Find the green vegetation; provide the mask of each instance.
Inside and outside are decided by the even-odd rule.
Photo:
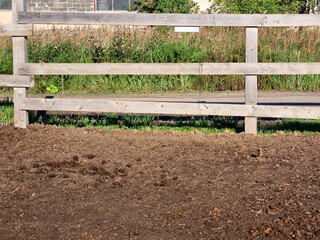
[[[39,30],[28,40],[28,61],[32,63],[136,63],[140,62],[153,63],[234,62],[245,62],[245,33],[244,28],[228,27],[202,27],[199,34],[193,34],[175,33],[172,27],[110,27],[108,28],[72,28],[45,30]],[[120,93],[146,93],[178,91],[191,92],[206,92],[244,89],[244,76],[191,76],[185,75],[153,76],[73,76],[65,75],[63,76],[36,76],[36,86],[30,89],[30,93],[93,93],[97,94]],[[120,116],[116,115],[98,116],[59,116],[30,112],[30,123],[54,124],[66,127],[99,127],[108,129],[173,130],[186,132],[198,130],[206,133],[231,132],[243,132],[243,123],[241,118],[190,118],[175,117],[168,119],[161,119],[155,116]],[[259,62],[320,62],[320,33],[319,28],[259,28]],[[307,6],[305,1],[289,0],[260,0],[256,1],[248,0],[213,0],[215,10],[226,13],[297,13],[315,11],[314,0]],[[320,79],[318,75],[299,75],[297,76],[259,76],[258,88],[262,90],[282,90],[315,91],[320,89]],[[170,0],[137,0],[135,7],[139,12],[172,13],[184,13],[195,12],[199,10],[193,1],[183,0],[174,1]],[[272,134],[278,131],[289,132],[309,133],[320,132],[320,121],[302,120],[287,120],[279,120],[274,124],[259,124],[259,134]],[[1,37],[0,42],[0,74],[12,74],[13,68],[11,38]],[[8,101],[2,101],[0,105],[0,125],[13,124],[13,105]],[[5,88],[0,88],[0,92],[12,91]]]
[[[199,9],[198,4],[191,0],[137,0],[133,6],[131,6],[139,12],[144,13],[186,13],[197,12]]]
[[[11,125],[13,123],[14,119],[14,115],[13,104],[7,99],[8,100],[0,101],[0,126],[3,125]]]
[[[320,120],[314,120],[294,119],[280,119],[282,120],[277,120],[275,124],[266,123],[259,126],[258,129],[259,134],[272,134],[281,132],[285,133],[289,133],[294,132],[300,134],[305,134],[320,133]]]
[[[210,0],[213,4],[210,11],[218,11],[224,13],[249,13],[247,14],[255,13],[260,14],[265,13],[269,14],[292,13],[303,13],[306,9],[306,1],[296,0]]]
[[[130,115],[125,115],[107,114],[109,115],[97,116],[73,115],[74,116],[46,115],[37,115],[33,118],[35,123],[41,123],[66,127],[95,127],[107,129],[137,129],[142,131],[151,130],[174,130],[182,132],[199,131],[212,134],[226,131],[231,132],[241,131],[237,124],[237,120],[230,118],[224,118],[178,117],[160,117],[145,115],[140,116]]]
[[[243,126],[238,127],[238,119],[227,117],[217,117],[213,118],[201,117],[164,117],[144,115],[143,116],[110,114],[97,116],[79,115],[48,115],[40,111],[38,112],[29,111],[29,119],[30,123],[56,125],[64,127],[95,127],[107,129],[137,129],[143,131],[152,130],[174,130],[182,132],[200,131],[205,133],[209,133],[213,134],[221,132],[240,132],[243,130]],[[13,103],[8,100],[0,102],[0,125],[9,125],[13,124]]]
[[[94,28],[56,29],[49,31],[36,31],[34,36],[29,38],[28,45],[29,62],[64,63],[102,63],[106,62],[123,63],[135,62],[156,63],[165,63],[220,62],[244,62],[245,56],[245,39],[244,28],[227,27],[201,28],[199,33],[175,33],[172,28],[147,28],[135,27],[131,28],[115,27],[112,29],[108,28],[92,29]],[[181,76],[177,75],[163,76],[143,76],[139,75],[131,76],[113,76],[36,76],[36,86],[30,89],[30,93],[94,93],[98,94],[117,93],[142,93],[192,91],[207,92],[227,90],[240,90],[244,88],[244,76]],[[261,28],[259,35],[259,62],[320,62],[320,35],[319,28],[290,29],[286,28]],[[320,78],[316,75],[301,75],[299,76],[259,76],[259,89],[266,90],[320,90]],[[12,50],[11,39],[1,37],[0,42],[0,74],[12,74]]]
[[[29,116],[30,123],[55,125],[63,127],[94,127],[106,129],[119,129],[132,130],[136,129],[142,131],[169,130],[184,132],[191,132],[198,131],[209,134],[226,133],[238,133],[244,131],[243,118],[223,117],[164,117],[144,115],[143,116],[129,115],[120,115],[112,114],[96,116],[80,115],[48,115],[40,111],[36,112],[30,111]],[[307,120],[285,119],[281,119],[274,121],[259,121],[258,132],[260,134],[273,134],[281,132],[287,133],[294,132],[301,134],[305,134],[320,133],[320,120]],[[0,102],[0,126],[13,124],[13,103],[8,100]]]

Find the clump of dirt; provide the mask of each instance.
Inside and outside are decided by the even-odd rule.
[[[273,136],[254,136],[242,134],[228,134],[208,135],[200,133],[180,133],[172,131],[141,132],[120,130],[114,131],[107,131],[100,129],[68,129],[51,126],[30,125],[26,130],[0,126],[0,239],[198,239],[320,239],[320,154],[318,150],[320,146],[320,135],[308,135],[284,134]]]

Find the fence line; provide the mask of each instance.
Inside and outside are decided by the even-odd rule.
[[[5,25],[0,25],[0,36],[29,36],[33,34],[33,26],[30,24],[7,24]]]
[[[245,58],[246,64],[250,63],[256,67],[258,62],[258,28],[256,27],[247,27],[246,30],[246,56]],[[257,105],[257,75],[259,73],[254,73],[255,75],[251,75],[247,74],[245,78],[245,103],[248,105]],[[245,131],[248,133],[253,133],[255,134],[257,130],[257,118],[255,117],[250,117],[246,116],[245,119]],[[278,65],[273,65],[276,66],[280,66]]]
[[[295,75],[299,74],[303,75],[310,74],[320,74],[320,63],[22,63],[18,65],[18,74],[43,75],[180,75],[178,74],[187,75]]]
[[[18,23],[45,24],[92,24],[123,25],[162,26],[221,26],[254,27],[286,27],[309,26],[320,26],[320,19],[318,15],[314,14],[291,14],[293,15],[285,14],[212,14],[162,14],[110,13],[75,13],[57,12],[53,13],[47,12],[18,12]]]
[[[0,75],[0,86],[7,87],[25,87],[25,88],[34,86],[34,79],[33,77],[25,76],[4,75]]]
[[[27,98],[21,103],[21,108],[25,110],[34,110],[72,112],[84,112],[110,113],[133,114],[145,114],[178,115],[209,116],[207,115],[228,116],[256,117],[287,118],[305,118],[306,115],[310,119],[320,119],[320,107],[292,106],[277,106],[255,105],[227,104],[217,104],[168,102],[128,101],[123,101],[96,99],[49,99]]]
[[[26,128],[28,123],[28,112],[21,109],[21,104],[27,96],[28,92],[28,88],[14,88],[14,123],[16,127],[22,128]],[[17,67],[19,63],[27,63],[27,37],[25,36],[21,37],[13,36],[12,40],[13,44],[13,75],[19,75],[18,70],[17,72]],[[12,0],[12,12],[13,24],[18,24],[18,15],[17,17],[19,11],[26,11],[26,4],[25,0]]]
[[[28,123],[27,110],[88,112],[148,114],[199,115],[236,116],[245,117],[245,132],[257,134],[257,117],[286,118],[299,118],[320,119],[320,107],[294,106],[269,106],[257,104],[257,75],[281,74],[285,75],[292,74],[320,74],[320,63],[258,63],[257,59],[258,53],[258,27],[320,26],[320,15],[284,15],[246,14],[242,15],[236,14],[232,15],[224,14],[128,14],[111,13],[70,13],[26,12],[24,0],[13,0],[13,25],[0,25],[0,36],[13,35],[13,44],[14,76],[0,76],[0,86],[14,86],[14,104],[15,126],[25,128]],[[166,64],[152,63],[104,63],[94,64],[54,63],[27,63],[27,36],[32,34],[32,24],[97,24],[120,25],[181,26],[237,26],[246,28],[246,63],[170,63]],[[169,75],[173,74],[190,75],[233,75],[240,74],[246,76],[245,104],[218,104],[167,102],[157,101],[153,102],[82,99],[40,99],[27,97],[27,87],[33,86],[34,82],[28,75],[109,75]]]

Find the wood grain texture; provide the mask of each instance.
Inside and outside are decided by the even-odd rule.
[[[316,14],[278,14],[274,15],[270,14],[159,14],[113,13],[75,13],[57,12],[53,13],[45,12],[19,12],[18,17],[18,22],[23,23],[58,24],[98,24],[121,25],[141,25],[164,26],[240,26],[263,27],[274,27],[297,26],[320,26],[320,16]]]
[[[254,117],[289,118],[320,119],[320,107],[292,106],[276,106],[254,105],[222,104],[189,103],[179,103],[161,102],[161,98],[158,102],[116,101],[101,99],[51,99],[25,98],[21,104],[21,108],[25,110],[61,111],[66,112],[70,111],[85,112],[110,113],[135,114],[149,114],[180,115],[203,116],[213,115],[220,116],[231,116]]]
[[[28,92],[27,88],[14,88],[14,126],[21,128],[26,128],[28,124],[28,112],[21,109],[21,103],[27,96]],[[18,70],[18,64],[27,62],[27,37],[15,37],[15,35],[12,39],[13,43],[13,75],[19,75]],[[26,11],[26,0],[12,0],[12,17],[13,24],[18,24],[18,11]]]
[[[246,63],[257,63],[258,61],[258,28],[256,27],[247,27],[246,30]],[[257,75],[246,75],[245,80],[245,103],[248,105],[257,105]],[[253,134],[257,134],[257,118],[251,117],[246,117],[245,120],[245,132],[248,133]]]
[[[42,75],[175,75],[179,74],[192,75],[285,75],[308,74],[320,74],[320,63],[158,63],[79,63],[19,63],[17,71],[19,74]]]
[[[245,83],[245,103],[248,105],[256,105],[257,103],[257,77],[256,75],[252,75],[250,76],[246,76]],[[251,134],[257,134],[257,129],[258,125],[257,118],[253,117],[246,117],[245,120],[245,132]]]
[[[34,78],[32,77],[27,76],[11,75],[0,75],[0,86],[5,87],[33,87],[34,85]]]
[[[0,25],[0,36],[29,36],[33,34],[33,26],[30,24],[19,24],[21,25],[15,24],[8,24],[4,25]]]
[[[256,27],[247,27],[246,30],[246,59],[245,57],[246,63],[257,63],[258,61],[258,28]]]
[[[14,88],[14,99],[13,97],[14,105],[14,123],[15,127],[22,128],[26,128],[28,124],[28,113],[27,111],[22,109],[22,105],[23,101],[27,98],[28,92],[27,88]]]

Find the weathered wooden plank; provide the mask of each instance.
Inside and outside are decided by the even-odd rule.
[[[25,64],[27,61],[27,38],[25,37],[14,37],[12,38],[13,46],[13,74],[15,75],[19,75],[19,64]]]
[[[10,75],[0,75],[0,86],[5,87],[33,87],[34,85],[34,78],[29,76]]]
[[[21,103],[27,96],[28,92],[27,88],[14,88],[14,126],[21,128],[26,128],[28,123],[28,112],[21,109]],[[13,71],[14,75],[18,75],[18,64],[27,62],[27,37],[12,37],[13,45]],[[26,11],[26,1],[22,0],[12,0],[12,16],[13,24],[18,24],[18,11]]]
[[[28,117],[28,113],[27,111],[22,109],[21,105],[24,99],[26,99],[28,92],[27,88],[14,88],[14,95],[13,99],[14,103],[14,123],[15,127],[22,128],[26,128],[28,124],[29,120]]]
[[[254,105],[218,104],[192,103],[148,102],[126,101],[116,101],[100,99],[51,99],[25,98],[21,104],[21,109],[28,110],[57,111],[66,112],[70,111],[75,112],[119,113],[126,114],[154,114],[177,115],[208,116],[206,115],[227,116],[258,117],[285,118],[320,119],[320,107],[292,106],[276,106]]]
[[[18,15],[18,19],[19,23],[23,23],[58,24],[99,24],[122,25],[137,25],[170,26],[240,26],[263,27],[304,26],[320,26],[320,16],[315,14],[278,14],[274,15],[270,14],[147,14],[125,13],[83,13],[57,12],[53,13],[45,12],[20,12]]]
[[[33,26],[30,24],[19,24],[21,25],[15,24],[8,24],[4,25],[0,25],[0,36],[29,36],[33,34]]]
[[[258,28],[254,27],[247,27],[246,30],[246,63],[257,63],[258,61]],[[245,103],[248,105],[257,105],[257,75],[246,75],[245,84]],[[245,120],[245,132],[248,133],[253,134],[257,134],[257,118],[250,117],[246,117]]]
[[[79,63],[81,64],[73,63],[19,63],[17,71],[19,74],[40,75],[174,75],[178,74],[193,75],[281,75],[312,74],[320,74],[320,63],[159,63],[93,63]]]

